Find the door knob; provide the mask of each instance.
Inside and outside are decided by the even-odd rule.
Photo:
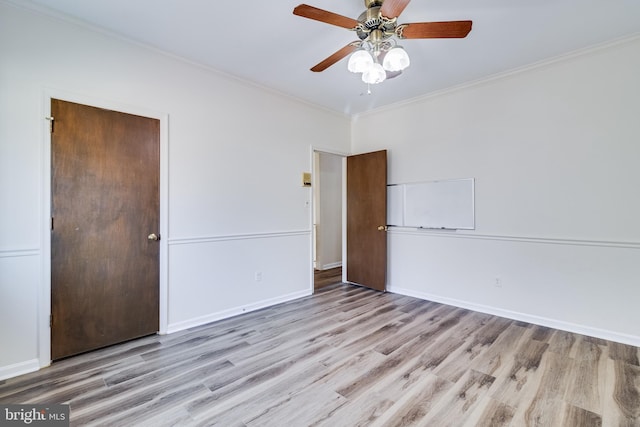
[[[377,227],[377,230],[380,231],[387,231],[388,229],[389,228],[385,225],[381,225]]]
[[[154,233],[153,233],[149,235],[148,236],[148,240],[157,241],[161,240],[160,239],[160,236],[159,236]]]

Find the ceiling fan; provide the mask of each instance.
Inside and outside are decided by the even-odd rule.
[[[305,4],[298,5],[293,9],[293,14],[355,31],[359,39],[348,44],[311,68],[315,72],[321,72],[350,54],[348,69],[353,72],[361,72],[363,82],[370,84],[375,84],[398,75],[409,65],[409,57],[402,47],[397,43],[396,39],[462,38],[466,37],[472,26],[472,20],[458,21],[428,22],[398,24],[396,20],[411,0],[364,0],[366,9],[357,20]]]

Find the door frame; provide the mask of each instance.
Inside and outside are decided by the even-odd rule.
[[[342,185],[341,183],[342,202],[342,281],[345,282],[347,273],[346,268],[346,158],[351,154],[339,151],[316,146],[310,146],[310,161],[312,177],[312,183],[319,172],[316,168],[314,160],[314,153],[324,153],[338,156],[342,158]],[[309,221],[311,233],[310,244],[310,257],[309,261],[310,271],[310,293],[314,294],[314,271],[315,247],[314,243],[316,230],[315,229],[313,219],[313,214],[315,207],[315,188],[311,186],[310,198]]]
[[[41,163],[42,179],[41,210],[42,220],[41,224],[42,270],[42,283],[38,296],[38,317],[37,324],[39,364],[41,368],[51,364],[51,329],[50,325],[51,305],[51,235],[50,231],[51,219],[52,186],[51,179],[51,163],[52,159],[50,121],[46,119],[51,116],[51,102],[53,98],[69,102],[141,116],[159,120],[160,124],[160,225],[159,233],[163,237],[160,241],[159,266],[159,334],[166,334],[168,327],[168,201],[169,176],[168,142],[169,138],[168,127],[169,114],[146,108],[100,98],[89,95],[78,94],[56,89],[45,89],[42,98],[41,120],[42,126],[42,146]]]

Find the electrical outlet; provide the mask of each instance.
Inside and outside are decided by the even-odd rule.
[[[500,276],[497,276],[495,277],[494,286],[498,288],[502,288],[502,280]]]
[[[258,282],[262,281],[262,272],[260,271],[256,271],[255,274],[255,281]]]

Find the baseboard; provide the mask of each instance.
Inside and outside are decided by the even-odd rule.
[[[342,267],[342,262],[340,261],[338,262],[336,262],[323,265],[320,269],[321,270],[327,270],[339,267]]]
[[[257,310],[311,295],[311,291],[305,290],[261,301],[255,303],[234,308],[183,321],[167,325],[167,334],[169,334],[221,320]]]
[[[22,362],[16,364],[0,367],[0,381],[3,380],[32,372],[38,371],[40,369],[39,360],[37,359],[33,359],[28,361]]]
[[[440,296],[397,287],[390,286],[387,290],[390,292],[435,302],[484,313],[506,318],[561,330],[607,340],[630,345],[640,347],[640,337],[592,327],[557,320],[498,308]]]

